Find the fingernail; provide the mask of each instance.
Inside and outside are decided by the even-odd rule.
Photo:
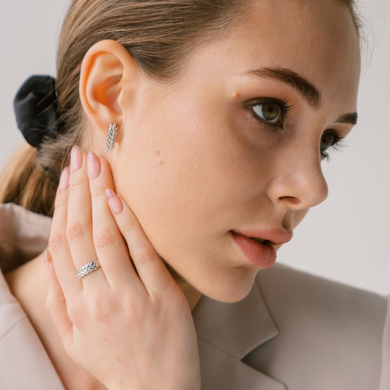
[[[44,252],[44,260],[46,272],[48,277],[50,278],[50,274],[48,260],[49,262],[48,257],[48,251],[47,248]]]
[[[66,190],[69,186],[69,182],[70,172],[69,167],[66,167],[62,172],[60,179],[59,185],[59,189],[62,191]]]
[[[112,190],[108,189],[106,189],[106,196],[109,204],[111,208],[115,214],[119,214],[122,212],[123,208],[123,207],[122,203],[120,199]]]
[[[74,172],[81,168],[83,160],[82,155],[78,146],[76,145],[74,145],[71,151],[71,164],[72,172]]]
[[[92,180],[96,178],[100,175],[101,167],[100,161],[94,152],[90,151],[88,154],[87,158],[88,172],[90,179]]]

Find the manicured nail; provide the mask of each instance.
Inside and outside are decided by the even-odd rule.
[[[48,277],[50,278],[50,274],[48,260],[49,262],[48,257],[48,251],[47,248],[44,252],[44,260],[46,272]]]
[[[122,203],[120,199],[112,190],[108,189],[106,189],[106,196],[109,204],[111,208],[115,214],[119,214],[122,212],[123,208],[123,207]]]
[[[87,156],[88,173],[91,180],[95,179],[96,178],[100,175],[101,170],[101,166],[100,162],[98,158],[94,152],[90,151]]]
[[[62,191],[66,190],[69,186],[70,171],[68,166],[67,168],[66,166],[62,172],[60,179],[59,185],[59,189]]]
[[[72,172],[74,172],[81,168],[83,160],[82,155],[78,146],[76,145],[74,145],[71,151],[71,164]]]

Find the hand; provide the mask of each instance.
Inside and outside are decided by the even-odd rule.
[[[89,372],[110,390],[152,390],[156,389],[183,390],[200,389],[200,366],[196,333],[190,309],[185,296],[167,269],[143,230],[134,214],[122,198],[112,193],[109,206],[106,196],[106,189],[114,189],[110,168],[107,161],[90,154],[86,158],[77,148],[72,151],[71,169],[65,168],[56,194],[55,207],[49,243],[50,258],[49,267],[50,282],[46,305],[70,358]],[[74,270],[97,258],[102,266],[79,280]]]

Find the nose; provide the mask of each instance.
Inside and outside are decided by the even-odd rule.
[[[328,197],[328,187],[322,172],[320,160],[318,154],[300,150],[298,149],[280,157],[277,171],[268,189],[268,195],[273,203],[279,208],[282,207],[294,210],[308,209],[321,203]]]

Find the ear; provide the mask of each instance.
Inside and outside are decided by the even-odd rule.
[[[123,46],[117,42],[112,40],[105,40],[97,43],[90,48],[84,58],[82,63],[80,76],[79,91],[81,102],[84,110],[94,129],[99,131],[99,136],[92,133],[95,140],[99,142],[99,145],[104,145],[110,124],[116,123],[119,130],[124,123],[125,113],[129,111],[129,107],[135,100],[135,94],[139,85],[141,74],[139,67],[135,60]],[[121,137],[119,131],[117,141],[119,144]]]

